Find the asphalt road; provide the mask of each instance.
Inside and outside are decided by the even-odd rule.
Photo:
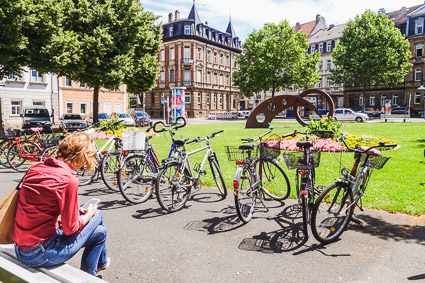
[[[320,245],[312,235],[306,242],[301,230],[301,219],[289,217],[287,213],[294,201],[290,200],[282,203],[271,201],[265,202],[269,209],[268,213],[263,207],[258,206],[250,223],[243,225],[238,219],[234,206],[233,196],[231,191],[225,200],[221,200],[215,188],[205,188],[194,194],[184,210],[171,214],[162,213],[155,198],[139,205],[128,205],[119,193],[110,193],[101,182],[80,188],[79,199],[81,205],[92,197],[101,198],[100,208],[103,213],[108,231],[107,248],[111,263],[110,268],[102,273],[104,279],[110,282],[308,282],[404,282],[425,280],[425,218],[368,210],[364,212],[357,211],[357,216],[364,222],[363,227],[351,223],[339,242],[324,246]],[[0,169],[0,196],[1,200],[16,185],[23,173],[16,173],[9,169]],[[79,268],[81,252],[67,263]]]

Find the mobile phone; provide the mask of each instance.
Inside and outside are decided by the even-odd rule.
[[[100,202],[100,199],[93,198],[91,199],[82,206],[81,206],[80,210],[87,211],[88,208],[90,204],[96,205],[97,204]]]

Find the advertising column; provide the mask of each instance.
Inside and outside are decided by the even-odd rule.
[[[185,103],[185,93],[186,87],[171,87],[172,91],[172,103],[171,107],[172,115],[172,121],[175,122],[178,117],[182,117],[186,118]]]

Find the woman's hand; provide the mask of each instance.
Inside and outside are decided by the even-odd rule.
[[[98,207],[98,205],[89,204],[87,211],[82,217],[82,218],[84,221],[84,225],[88,223],[89,221],[93,216],[96,212]]]

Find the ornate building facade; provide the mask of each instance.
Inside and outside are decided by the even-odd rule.
[[[146,110],[152,117],[164,117],[164,110],[167,111],[165,104],[160,103],[171,99],[171,87],[186,86],[185,106],[188,117],[206,117],[209,111],[226,111],[239,110],[239,98],[241,94],[238,88],[233,85],[232,74],[238,68],[234,60],[237,55],[241,53],[241,44],[230,20],[225,33],[210,27],[207,22],[202,23],[194,3],[188,18],[180,18],[180,11],[168,14],[168,22],[163,25],[163,39],[158,56],[158,60],[161,68],[156,87],[147,92],[145,98]]]

